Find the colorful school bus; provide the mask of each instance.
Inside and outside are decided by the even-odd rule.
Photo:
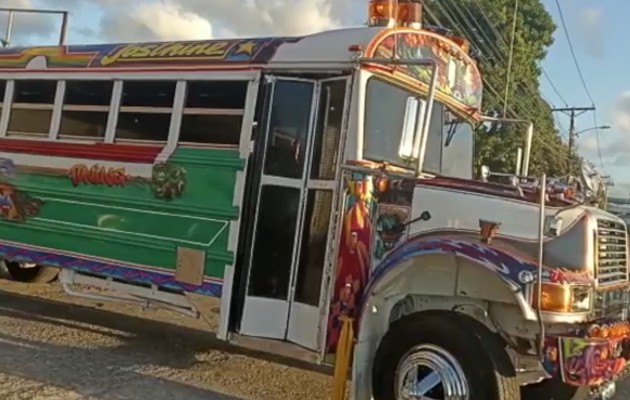
[[[583,391],[608,399],[614,391],[614,382],[626,373],[630,349],[627,227],[621,219],[576,200],[568,190],[549,192],[542,179],[505,184],[473,180],[474,127],[482,122],[482,76],[468,52],[468,43],[439,29],[419,26],[420,4],[372,1],[369,26],[323,32],[305,36],[174,42],[8,48],[0,50],[0,254],[14,280],[50,280],[56,273],[68,293],[89,298],[120,300],[170,309],[210,320],[218,307],[218,339],[321,364],[334,364],[343,317],[354,320],[354,355],[352,363],[352,396],[356,400],[414,398],[471,400],[568,399]],[[98,293],[81,289],[87,286],[109,289]]]

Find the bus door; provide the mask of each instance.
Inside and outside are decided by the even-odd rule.
[[[335,181],[340,145],[349,81],[348,77],[322,80],[312,80],[277,77],[271,77],[272,90],[263,136],[265,146],[252,241],[248,266],[247,284],[239,333],[244,335],[287,340],[313,350],[318,350],[326,299],[323,293],[328,251],[332,251],[329,241],[333,203],[338,185]]]

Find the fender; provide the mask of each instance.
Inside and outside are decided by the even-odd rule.
[[[520,309],[525,320],[536,320],[536,314],[527,299],[527,291],[536,278],[537,266],[535,260],[510,247],[502,245],[481,243],[477,236],[432,236],[420,235],[410,239],[394,248],[373,271],[363,294],[359,311],[358,331],[354,354],[352,387],[355,399],[371,398],[372,371],[371,367],[374,355],[382,337],[388,328],[390,313],[394,310],[386,309],[410,293],[402,293],[394,288],[390,291],[395,294],[391,297],[388,288],[390,283],[406,284],[399,277],[407,271],[430,274],[430,261],[435,261],[436,257],[442,258],[454,268],[453,277],[460,271],[470,270],[471,276],[482,279],[488,275],[497,277],[497,283],[506,285],[506,290]],[[455,299],[455,292],[451,291],[444,299]],[[488,274],[479,275],[479,268],[488,271]],[[471,299],[473,305],[483,303],[476,299]],[[422,259],[428,262],[413,262]]]
[[[418,274],[422,273],[423,263],[408,263],[407,261],[431,255],[451,256],[457,259],[466,260],[491,272],[508,286],[522,312],[524,317],[529,320],[536,320],[536,314],[527,299],[527,291],[531,283],[535,281],[537,273],[537,266],[535,260],[515,249],[501,244],[486,244],[473,237],[434,237],[418,236],[407,241],[398,246],[388,254],[372,273],[362,299],[362,308],[359,315],[363,317],[366,305],[370,302],[370,298],[376,294],[384,285],[406,268],[418,268]]]

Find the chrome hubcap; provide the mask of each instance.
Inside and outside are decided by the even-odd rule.
[[[415,347],[408,352],[399,364],[396,375],[396,399],[401,400],[469,400],[468,382],[460,364],[449,352],[439,346],[424,344]]]

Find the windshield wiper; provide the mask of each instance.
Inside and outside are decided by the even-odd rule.
[[[447,132],[447,135],[444,146],[447,147],[449,146],[454,136],[462,122],[462,120],[457,120],[449,123],[449,128]]]

